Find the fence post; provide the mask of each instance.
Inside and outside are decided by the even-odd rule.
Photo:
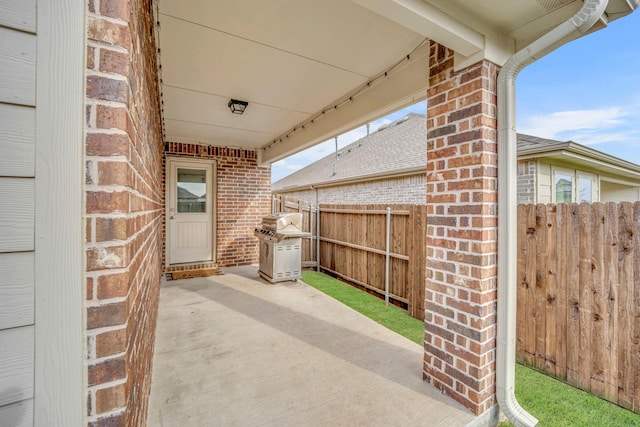
[[[320,256],[320,207],[318,204],[317,208],[316,229],[316,253],[317,271],[320,272],[321,263]]]
[[[390,265],[390,230],[391,208],[387,206],[386,211],[386,248],[385,271],[385,305],[389,305],[389,287]]]
[[[313,240],[314,236],[313,211],[313,205],[309,204],[309,257],[309,261],[313,261]]]

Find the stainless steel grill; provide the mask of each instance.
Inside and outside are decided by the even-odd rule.
[[[256,228],[254,233],[260,240],[259,274],[269,282],[274,283],[281,281],[297,280],[301,275],[301,254],[302,238],[310,234],[302,231],[302,213],[278,213],[264,217],[260,228]]]

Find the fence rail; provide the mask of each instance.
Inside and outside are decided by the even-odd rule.
[[[518,277],[517,358],[521,362],[534,367],[584,390],[640,413],[640,202],[615,204],[611,203],[540,205],[519,205],[518,210]]]
[[[312,232],[312,237],[303,243],[302,258],[304,266],[319,265],[321,269],[381,295],[387,295],[393,300],[404,305],[413,317],[424,319],[425,268],[426,256],[426,205],[320,205],[318,216],[316,208],[306,203],[274,195],[273,212],[299,212],[303,214],[303,231]],[[387,208],[390,208],[389,223],[387,228]],[[387,248],[387,229],[389,238]]]

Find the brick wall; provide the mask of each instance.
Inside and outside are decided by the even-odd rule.
[[[535,197],[536,187],[536,160],[524,160],[518,162],[517,201],[521,204],[532,204],[537,202]]]
[[[420,174],[404,177],[400,177],[321,188],[317,189],[317,203],[316,199],[316,190],[298,191],[283,193],[288,197],[306,201],[313,204],[387,204],[424,204],[426,200],[426,174]]]
[[[271,213],[271,183],[270,185],[271,171],[270,166],[258,166],[256,151],[231,148],[182,143],[168,142],[165,146],[165,156],[216,160],[216,191],[216,261],[215,265],[220,266],[244,265],[258,262],[258,241],[254,234],[254,230],[261,222],[263,217]]]
[[[163,194],[161,189],[162,143],[155,49],[152,33],[153,19],[150,0],[89,0],[87,22],[86,121],[86,189],[87,343],[88,393],[87,405],[88,426],[104,426],[145,425],[150,387],[152,360],[161,271],[161,229],[163,206]]]
[[[497,214],[497,168],[496,95],[497,65],[481,62],[458,72],[453,71],[453,51],[431,42],[427,121],[427,280],[425,310],[425,342],[424,377],[443,392],[457,400],[477,414],[481,414],[495,404],[495,381]]]

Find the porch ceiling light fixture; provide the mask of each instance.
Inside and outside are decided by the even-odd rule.
[[[230,110],[233,114],[243,114],[248,106],[248,102],[234,99],[230,99],[228,106]]]

